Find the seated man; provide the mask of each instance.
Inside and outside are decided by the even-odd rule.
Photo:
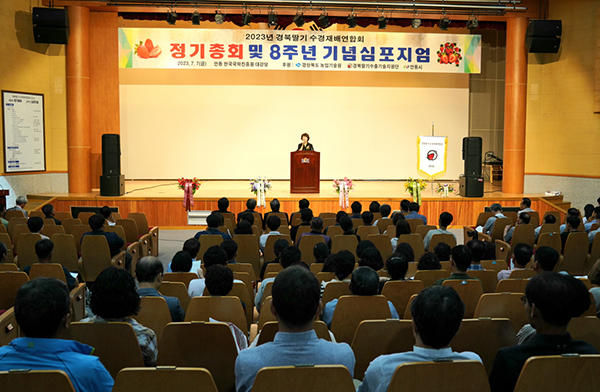
[[[230,205],[229,200],[225,197],[223,197],[219,199],[217,203],[218,210],[216,211],[212,211],[215,212],[225,213],[229,212],[228,209]]]
[[[590,296],[585,284],[573,277],[553,272],[548,272],[534,276],[527,285],[523,301],[525,310],[532,326],[536,332],[528,341],[520,345],[500,349],[495,358],[489,379],[492,392],[512,392],[524,365],[528,358],[535,356],[570,354],[598,354],[597,350],[585,341],[573,340],[567,329],[571,318],[580,316],[590,307]]]
[[[580,213],[578,209],[574,208],[570,208],[567,210],[567,214],[565,216],[565,223],[561,224],[560,227],[560,232],[561,234],[565,232],[567,228],[567,218],[568,220],[569,216],[580,217]]]
[[[344,216],[348,216],[348,214],[344,211],[339,211],[336,213],[335,224],[332,226],[340,226],[339,220]],[[324,229],[324,234],[328,234],[328,231],[329,227],[328,227]]]
[[[352,274],[351,280],[349,284],[350,291],[352,295],[363,296],[371,296],[378,295],[380,277],[372,268],[365,266],[356,269]],[[326,304],[323,313],[322,320],[327,324],[328,328],[331,328],[332,319],[339,299],[334,299]],[[388,300],[388,305],[390,310],[392,319],[400,319],[397,311],[392,303]]]
[[[221,248],[226,252],[227,256],[227,264],[236,264],[236,260],[238,249],[238,244],[232,239],[230,240],[226,240],[221,243]]]
[[[212,213],[206,218],[207,226],[207,230],[197,232],[194,238],[199,239],[203,235],[218,235],[222,236],[223,240],[231,239],[231,236],[228,234],[220,231],[219,228],[221,225],[223,217],[220,213]]]
[[[104,236],[107,240],[110,251],[111,258],[120,253],[122,248],[125,244],[124,240],[115,233],[111,232],[105,232],[103,229],[105,222],[105,218],[100,214],[95,214],[90,217],[88,221],[90,227],[93,231],[83,234],[82,239],[82,243],[84,237],[90,235],[100,235]],[[128,272],[130,270],[132,259],[132,255],[128,252],[126,252],[125,264],[125,268]]]
[[[283,239],[279,239],[274,242],[273,248],[273,252],[275,256],[275,260],[268,261],[266,260],[261,269],[260,275],[260,279],[263,280],[265,275],[266,269],[269,264],[275,263],[279,264],[280,260],[281,252],[289,246],[288,240]]]
[[[350,218],[353,219],[362,219],[362,214],[361,216],[362,209],[362,205],[360,202],[356,201],[354,201],[351,205],[351,209],[352,215],[350,215]]]
[[[33,234],[40,234],[43,240],[44,239],[48,239],[50,238],[42,234],[39,232],[43,229],[44,225],[43,219],[39,217],[33,217],[27,220],[27,224],[29,231]]]
[[[543,224],[551,224],[556,223],[556,218],[554,215],[548,214],[543,219]],[[534,229],[534,231],[536,240],[536,244],[539,237],[541,230],[542,225],[541,227],[541,225]]]
[[[528,212],[534,212],[536,211],[531,208],[531,200],[528,198],[524,197],[521,202],[520,205],[521,210],[519,210],[517,214],[520,215],[521,213]]]
[[[362,384],[358,388],[357,392],[386,392],[396,368],[403,363],[412,362],[426,362],[440,360],[476,360],[481,362],[481,358],[473,352],[453,352],[449,345],[460,328],[465,311],[465,306],[458,294],[452,287],[431,286],[422,290],[412,302],[410,308],[412,319],[412,327],[415,343],[412,351],[380,356],[371,362],[365,373]]]
[[[168,264],[167,271],[168,273],[175,272],[193,272],[199,275],[198,271],[201,270],[201,261],[198,257],[199,252],[201,247],[199,241],[194,238],[190,238],[184,242],[182,250],[188,253],[192,259],[192,263],[190,267],[186,271],[186,267],[182,267],[180,263],[178,262],[179,265],[176,270],[172,270],[172,264],[175,259],[175,255],[172,261]]]
[[[406,199],[404,199],[400,202],[400,206],[401,210],[400,213],[401,213],[405,216],[409,215],[410,213],[409,209],[410,205],[410,201]]]
[[[264,214],[264,222],[268,221],[268,218],[271,213],[281,213],[280,209],[281,207],[280,201],[276,198],[274,198],[270,203],[270,205],[271,211]],[[289,217],[286,211],[282,213],[285,215],[286,221],[281,223],[287,226],[289,225]],[[264,226],[263,229],[265,228]]]
[[[298,211],[291,214],[289,222],[291,226],[296,215],[297,214],[301,214],[301,211],[304,209],[309,208],[310,204],[310,202],[306,199],[304,198],[300,200],[298,204],[299,205],[299,209]]]
[[[227,265],[227,255],[225,251],[219,245],[215,245],[207,249],[204,255],[204,266],[207,271],[212,265],[222,264],[220,265]],[[205,280],[202,276],[198,279],[191,280],[188,286],[188,293],[190,297],[202,296],[205,288]]]
[[[452,234],[456,242],[456,236],[447,229],[450,224],[451,224],[453,220],[453,216],[448,212],[442,212],[440,215],[438,223],[440,224],[438,229],[429,230],[425,236],[423,240],[424,248],[427,252],[429,249],[429,245],[434,234]]]
[[[267,227],[271,230],[267,233],[260,236],[259,243],[259,247],[262,252],[264,252],[265,247],[268,237],[272,235],[282,235],[278,230],[281,224],[281,220],[279,216],[271,215],[267,220]]]
[[[246,205],[247,209],[246,210],[239,213],[238,212],[237,219],[238,223],[242,218],[242,214],[247,213],[258,213],[260,218],[258,223],[257,221],[256,224],[259,228],[263,226],[262,219],[262,214],[259,212],[255,211],[256,205],[257,207],[257,203],[256,199],[251,198],[247,200]]]
[[[334,259],[333,268],[335,277],[330,281],[323,281],[321,285],[321,291],[323,292],[327,284],[331,282],[343,282],[350,283],[350,276],[354,270],[355,262],[355,257],[351,252],[347,250],[343,250],[333,255]]]
[[[372,201],[369,206],[369,212],[374,213],[379,213],[380,211],[381,206],[379,202],[377,201]]]
[[[471,264],[468,270],[482,270],[484,269],[481,264],[481,259],[482,261],[486,251],[485,242],[478,240],[469,240],[466,245],[471,251],[472,258],[471,260]]]
[[[521,212],[518,216],[518,219],[515,225],[529,224],[531,218],[528,212]],[[514,231],[516,226],[514,226],[509,229],[504,237],[505,242],[510,243],[511,243]]]
[[[297,226],[292,226],[290,230],[290,236],[292,240],[297,242],[299,238],[296,238],[299,226],[310,226],[311,223],[310,223],[314,216],[312,210],[309,208],[305,208],[300,212],[301,220],[301,224]]]
[[[444,280],[453,279],[463,280],[474,279],[479,281],[479,279],[475,278],[469,276],[466,272],[471,265],[472,257],[472,252],[468,246],[462,245],[458,245],[452,249],[450,260],[451,272],[450,277],[438,279],[433,285],[443,285]]]
[[[125,322],[131,325],[136,335],[142,354],[145,366],[150,367],[156,366],[157,354],[157,340],[154,331],[138,323],[134,318],[140,308],[140,298],[137,292],[134,278],[128,271],[112,266],[106,269],[99,274],[93,286],[90,303],[94,316],[82,319],[81,322],[105,323],[110,322]]]
[[[282,250],[279,262],[283,269],[285,269],[295,264],[300,263],[302,258],[301,251],[297,247],[293,246],[289,246]],[[265,278],[261,283],[257,293],[255,297],[255,307],[258,312],[262,311],[261,310],[261,304],[265,288],[268,282],[273,282],[276,278]]]
[[[297,246],[299,246],[302,238],[305,236],[312,236],[317,235],[322,236],[325,242],[330,249],[331,247],[331,238],[328,236],[322,233],[323,229],[323,219],[319,217],[314,217],[311,221],[310,226],[311,224],[311,231],[307,233],[303,233],[297,241]]]
[[[524,270],[531,259],[533,255],[533,248],[527,244],[523,243],[520,243],[515,245],[513,253],[513,260],[514,268],[511,270],[503,270],[499,271],[497,275],[499,281],[503,279],[509,279],[510,275],[513,270]]]
[[[8,226],[9,222],[5,219],[6,215],[6,207],[4,204],[0,204],[0,222],[4,225],[5,229],[6,229],[8,230]]]
[[[380,220],[384,220],[388,221],[390,220],[389,216],[391,213],[391,206],[388,204],[383,204],[382,206],[381,204],[380,210],[381,218],[374,222],[373,225],[376,227],[379,221]]]
[[[54,244],[51,240],[47,239],[43,239],[36,242],[35,247],[35,251],[38,258],[38,263],[46,264],[53,263],[52,259],[54,248]],[[69,288],[71,290],[78,286],[79,282],[63,265],[62,268],[64,273],[67,285]],[[22,270],[29,275],[32,266],[27,266]]]
[[[56,279],[41,277],[25,283],[17,292],[15,303],[15,316],[23,337],[12,340],[9,344],[0,348],[0,371],[8,371],[14,369],[49,370],[60,370],[66,373],[77,392],[111,392],[114,382],[109,373],[97,357],[91,354],[95,350],[87,345],[68,339],[67,329],[71,321],[71,305],[68,287],[62,282]],[[31,389],[44,390],[43,386],[40,385]]]
[[[333,343],[318,338],[313,328],[313,321],[317,319],[322,309],[319,296],[320,292],[319,284],[315,276],[307,268],[300,266],[292,266],[280,272],[274,282],[272,290],[272,302],[270,311],[275,315],[279,323],[279,330],[273,341],[254,348],[243,350],[238,355],[235,366],[236,392],[246,392],[251,390],[255,377],[259,370],[265,367],[282,366],[292,366],[300,364],[329,365],[342,365],[346,367],[352,377],[356,358],[349,345],[344,343]]]
[[[19,211],[23,212],[24,216],[28,218],[28,212],[24,209],[26,205],[28,202],[28,200],[26,196],[18,196],[16,199],[15,206],[8,209],[7,211]]]
[[[507,217],[502,213],[502,206],[498,203],[493,203],[490,207],[491,212],[495,214],[491,218],[490,216],[483,227],[484,228],[478,227],[477,231],[487,234],[491,235],[493,231],[494,226],[496,219],[503,218]]]
[[[419,203],[413,202],[409,204],[409,208],[410,212],[409,214],[405,216],[405,219],[420,219],[422,220],[424,225],[427,225],[427,217],[418,213],[420,209]]]
[[[343,231],[343,235],[351,235],[356,236],[356,237],[359,243],[361,240],[360,236],[356,235],[354,230],[354,226],[352,220],[349,216],[345,215],[340,218],[339,222],[341,227]]]
[[[42,207],[42,212],[47,219],[53,219],[56,225],[61,225],[61,221],[56,219],[54,216],[55,214],[54,208],[51,204],[47,204]]]
[[[543,246],[536,249],[534,256],[534,260],[532,265],[532,269],[538,274],[545,272],[550,272],[554,270],[559,260],[560,256],[558,252],[554,249],[547,246]]]
[[[139,288],[137,291],[140,297],[160,297],[164,298],[171,314],[172,322],[180,322],[184,321],[185,313],[181,306],[179,299],[175,297],[164,296],[160,294],[158,290],[162,284],[164,268],[162,263],[156,256],[145,256],[140,259],[136,265],[135,274],[139,284]]]
[[[579,232],[578,228],[581,222],[580,218],[577,216],[571,215],[567,217],[566,222],[566,226],[567,224],[565,231],[561,232],[562,252],[564,253],[565,246],[570,233],[574,233]]]
[[[584,223],[584,225],[586,233],[589,233],[591,229],[594,224],[600,224],[600,207],[595,207],[591,217],[587,220]]]
[[[364,211],[361,215],[363,221],[363,225],[366,226],[372,226],[374,217],[373,213],[369,211]]]
[[[112,215],[112,210],[107,206],[103,206],[100,211],[100,214],[105,218],[106,222],[109,226],[114,226],[116,225],[116,221]]]

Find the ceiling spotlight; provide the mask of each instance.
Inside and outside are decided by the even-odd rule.
[[[444,12],[444,14],[440,20],[439,22],[439,26],[440,30],[447,31],[449,27],[450,23],[450,20],[446,15]]]
[[[467,21],[467,28],[471,30],[479,28],[478,27],[478,19],[475,17],[471,18]]]
[[[378,18],[378,23],[379,29],[386,29],[387,23],[387,22],[386,18],[382,15]]]
[[[330,26],[328,15],[326,12],[324,12],[319,16],[318,21],[318,23],[321,28],[326,28]]]
[[[411,27],[414,29],[418,29],[421,25],[421,19],[417,18],[415,18],[411,20]]]
[[[298,27],[302,27],[305,23],[303,16],[303,15],[300,11],[294,16],[293,21],[297,26]]]
[[[175,25],[177,20],[177,15],[176,11],[172,10],[167,12],[167,23],[170,25]]]
[[[247,26],[251,23],[252,19],[252,17],[250,13],[246,10],[243,15],[242,17],[242,21],[243,25]]]
[[[354,13],[352,12],[347,18],[347,24],[349,28],[354,28],[357,26],[356,17]]]
[[[273,9],[269,12],[268,17],[268,22],[269,26],[277,26],[278,22],[278,18]]]
[[[219,12],[221,11],[216,11],[215,14],[215,19],[214,19],[216,24],[223,24],[224,22],[224,15]]]
[[[200,14],[196,11],[192,14],[192,24],[195,25],[200,25],[201,18]]]

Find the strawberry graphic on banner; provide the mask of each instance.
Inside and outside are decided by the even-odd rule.
[[[436,176],[446,171],[447,151],[447,137],[437,136],[420,136],[417,138],[418,160],[418,170],[425,173],[430,177]]]

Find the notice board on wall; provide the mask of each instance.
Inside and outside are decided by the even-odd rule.
[[[5,173],[29,172],[46,171],[45,140],[44,94],[8,91],[2,91],[4,159],[4,167]]]

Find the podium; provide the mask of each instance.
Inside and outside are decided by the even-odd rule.
[[[290,193],[320,193],[320,153],[313,151],[296,151],[291,153],[291,158]]]

